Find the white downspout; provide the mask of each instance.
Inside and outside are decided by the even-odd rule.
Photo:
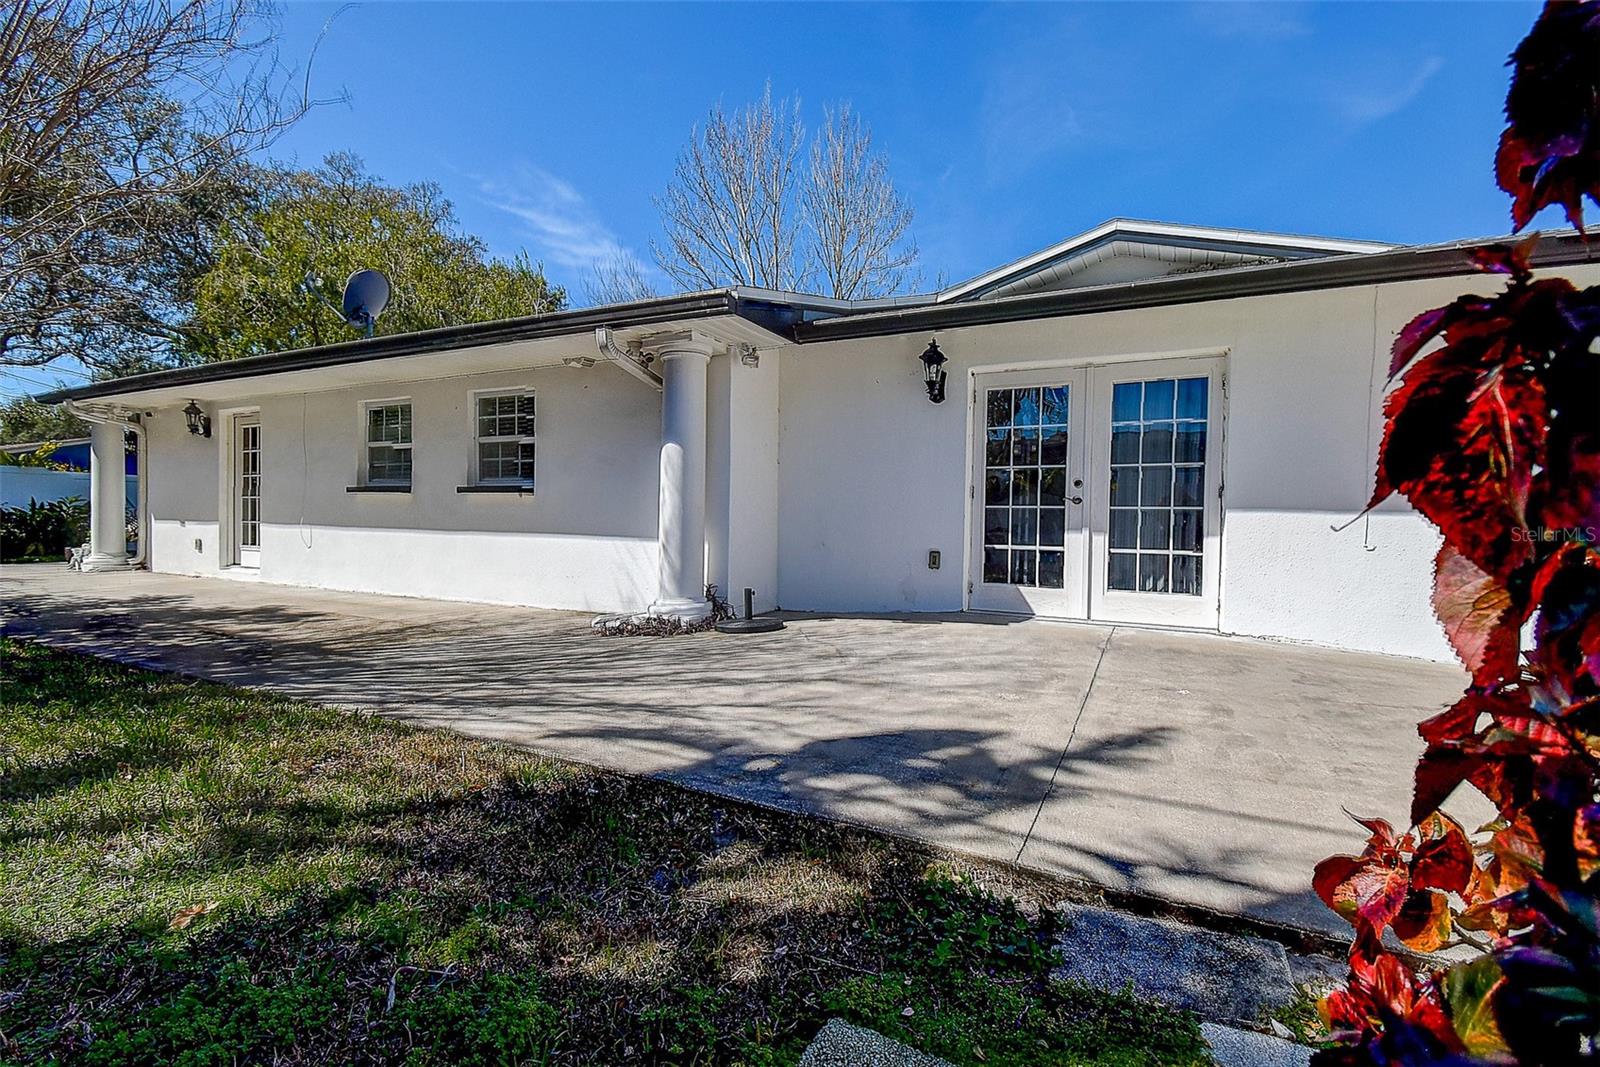
[[[63,405],[68,412],[91,423],[118,426],[133,434],[135,438],[137,481],[136,496],[137,550],[127,563],[129,567],[143,566],[148,554],[150,531],[147,501],[147,455],[145,430],[138,422],[88,410],[68,399]]]
[[[595,341],[597,349],[602,357],[608,361],[614,363],[630,375],[651,386],[658,392],[663,391],[663,380],[658,374],[648,368],[636,354],[622,348],[616,344],[612,330],[608,327],[598,327],[595,332]]]

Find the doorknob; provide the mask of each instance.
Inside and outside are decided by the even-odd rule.
[[[1068,498],[1072,504],[1077,505],[1081,505],[1083,502],[1083,498],[1080,496],[1075,496]]]

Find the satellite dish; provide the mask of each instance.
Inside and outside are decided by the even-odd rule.
[[[372,336],[376,319],[383,311],[391,295],[391,285],[389,279],[380,271],[368,268],[355,271],[348,278],[343,292],[342,315],[349,324],[363,330],[368,337]]]

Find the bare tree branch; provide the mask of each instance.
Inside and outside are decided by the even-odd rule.
[[[871,133],[847,104],[826,111],[825,123],[811,144],[809,181],[802,187],[801,206],[820,277],[829,295],[843,299],[887,295],[901,291],[911,279],[909,273],[919,254],[914,242],[905,238],[914,214],[894,188],[885,155],[873,153]]]
[[[257,36],[267,11],[254,0],[175,0],[150,4],[127,0],[13,0],[0,21],[0,320],[5,322],[0,364],[39,366],[68,354],[97,369],[115,372],[167,359],[183,331],[183,309],[228,206],[250,193],[244,163],[311,107],[308,77],[282,66],[268,36]]]
[[[807,279],[797,252],[800,236],[795,184],[796,164],[805,139],[797,100],[772,101],[770,84],[759,101],[728,116],[720,105],[713,108],[703,129],[696,127],[664,195],[655,202],[662,216],[666,244],[653,246],[660,269],[685,289],[703,289],[733,284],[782,289],[800,288]]]
[[[647,299],[660,295],[646,277],[642,266],[633,256],[619,250],[607,258],[593,264],[585,281],[585,295],[590,306],[625,303]]]
[[[655,200],[663,222],[665,243],[652,245],[657,263],[668,276],[687,290],[739,284],[794,291],[819,285],[827,295],[848,299],[897,293],[916,281],[912,269],[919,252],[908,234],[913,212],[894,189],[885,156],[872,150],[871,133],[847,105],[827,111],[823,127],[811,143],[808,169],[798,174],[798,157],[807,140],[796,99],[772,101],[770,84],[758,102],[727,116],[720,105],[712,109],[704,128],[695,128],[663,196]]]

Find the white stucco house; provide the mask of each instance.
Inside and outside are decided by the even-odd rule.
[[[759,608],[843,612],[995,612],[1216,631],[1440,659],[1449,655],[1428,607],[1434,532],[1400,502],[1353,522],[1370,494],[1391,338],[1418,311],[1499,282],[1471,272],[1463,243],[1416,247],[1118,220],[928,296],[849,302],[741,287],[325,346],[95,383],[42,396],[94,419],[94,568],[144,564],[155,571],[326,588],[602,612],[637,610],[701,617],[708,582],[732,597],[752,586]],[[142,560],[125,556],[122,521],[122,428],[133,429],[141,446]],[[1534,263],[1593,285],[1600,275],[1575,235],[1544,238]],[[931,402],[922,355],[934,340],[947,361],[943,402]]]

